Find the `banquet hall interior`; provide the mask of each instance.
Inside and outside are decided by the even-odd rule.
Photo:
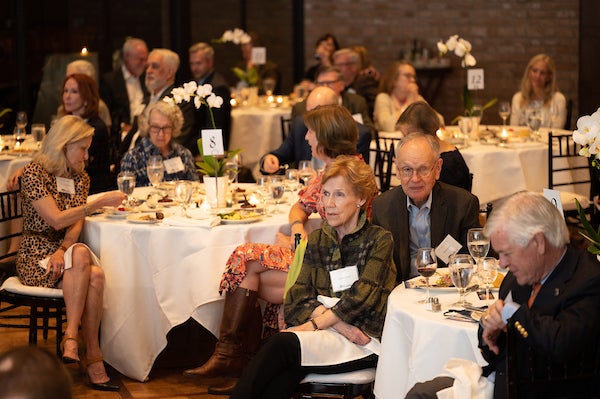
[[[545,52],[555,60],[558,87],[569,102],[571,118],[564,130],[574,130],[579,116],[592,114],[600,105],[600,83],[597,56],[600,52],[600,31],[596,28],[600,15],[600,3],[596,0],[503,0],[499,1],[439,0],[420,2],[404,0],[224,0],[213,2],[189,0],[108,0],[86,1],[62,0],[5,0],[0,10],[0,135],[12,135],[16,111],[26,111],[30,123],[50,123],[48,115],[39,110],[43,90],[56,90],[56,69],[75,59],[86,59],[94,64],[98,77],[114,69],[125,38],[131,36],[145,39],[149,49],[168,48],[180,55],[181,64],[176,76],[176,86],[191,80],[188,47],[197,42],[211,43],[215,50],[215,67],[233,87],[237,79],[232,69],[242,60],[239,45],[217,41],[226,30],[239,28],[259,35],[268,60],[276,63],[281,74],[278,96],[290,95],[304,76],[305,71],[315,63],[315,41],[325,33],[333,33],[342,47],[360,45],[367,49],[374,68],[382,73],[395,60],[410,59],[415,67],[421,96],[444,118],[447,125],[465,111],[462,97],[466,76],[460,58],[450,54],[441,57],[436,43],[456,34],[470,42],[478,67],[484,70],[485,86],[472,92],[475,103],[484,104],[490,100],[509,101],[519,88],[525,66],[534,55]],[[72,370],[74,398],[220,398],[207,393],[207,386],[181,376],[182,369],[196,366],[211,355],[216,340],[211,331],[190,319],[168,332],[168,346],[157,356],[146,382],[123,375],[108,363],[108,373],[122,385],[118,393],[90,391],[83,376]],[[0,327],[0,352],[28,343],[27,329]],[[482,113],[481,126],[503,125],[496,105]],[[37,345],[54,352],[56,332],[50,331],[48,340],[39,339]],[[483,205],[496,196],[495,192],[481,201]]]

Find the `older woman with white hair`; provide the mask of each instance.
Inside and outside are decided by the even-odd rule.
[[[84,169],[92,139],[95,130],[78,116],[66,115],[55,123],[31,163],[25,166],[21,181],[21,192],[23,215],[23,236],[17,256],[16,265],[19,279],[24,285],[62,288],[66,306],[67,320],[66,330],[61,344],[63,361],[67,363],[79,362],[78,337],[80,330],[86,350],[86,358],[81,361],[95,390],[119,390],[118,386],[111,383],[103,364],[98,338],[99,327],[102,314],[102,304],[104,285],[104,275],[97,258],[86,245],[78,242],[85,217],[105,206],[118,206],[126,196],[118,191],[112,191],[99,196],[92,201],[86,203],[90,180]]]
[[[159,101],[149,106],[140,121],[140,130],[142,138],[139,144],[125,154],[121,163],[121,171],[134,173],[136,180],[136,186],[149,186],[150,182],[147,174],[146,167],[148,160],[151,156],[160,156],[165,161],[169,161],[170,167],[165,169],[164,180],[189,180],[198,181],[199,177],[195,167],[192,154],[188,149],[177,143],[173,140],[181,133],[183,122],[183,115],[179,107],[163,101]]]

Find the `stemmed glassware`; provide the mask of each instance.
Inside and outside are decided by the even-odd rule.
[[[460,117],[458,121],[459,128],[463,137],[465,140],[469,139],[471,131],[473,126],[472,123],[472,119],[469,117]]]
[[[455,254],[450,257],[448,264],[451,279],[455,287],[458,288],[460,297],[458,302],[452,304],[455,306],[459,306],[472,305],[465,300],[465,290],[468,286],[470,282],[475,269],[473,259],[469,254]]]
[[[15,119],[16,126],[14,130],[14,137],[18,147],[25,141],[26,137],[26,128],[28,121],[27,117],[27,113],[23,111],[19,111],[16,116],[16,121]]]
[[[191,200],[193,192],[193,186],[191,182],[187,181],[178,181],[175,186],[174,191],[174,198],[180,205],[182,209],[182,212],[185,217],[189,217],[187,210]]]
[[[299,175],[302,182],[306,188],[309,184],[310,180],[316,176],[316,171],[313,167],[312,160],[301,160],[299,163]]]
[[[164,170],[165,170],[163,161],[162,156],[158,155],[153,155],[148,158],[146,169],[148,178],[149,179],[154,189],[157,190],[159,185],[162,181],[164,177]]]
[[[478,270],[481,259],[487,256],[490,246],[490,239],[483,234],[483,228],[470,228],[467,233],[467,245],[469,252],[475,261],[476,265],[476,269]]]
[[[495,280],[497,276],[498,270],[498,262],[496,258],[490,257],[483,257],[481,261],[478,272],[479,277],[482,282],[485,286],[486,290],[486,300],[490,301],[489,291],[491,287],[491,285]]]
[[[32,124],[31,131],[33,137],[36,142],[36,146],[38,149],[41,148],[41,144],[45,137],[46,133],[46,128],[44,124],[42,123],[35,123],[37,124]]]
[[[417,270],[419,274],[425,278],[426,282],[426,300],[420,301],[418,302],[427,302],[430,297],[430,289],[429,278],[436,272],[437,266],[437,258],[435,254],[435,250],[432,248],[419,248],[417,252],[416,261]]]
[[[539,139],[539,130],[541,126],[542,120],[542,115],[541,110],[537,107],[531,107],[526,109],[526,116],[527,124],[535,140]]]
[[[126,205],[131,205],[133,201],[131,196],[134,190],[136,182],[134,173],[128,172],[120,172],[117,177],[117,181],[118,189],[122,192],[127,195]]]
[[[237,179],[239,171],[239,165],[237,157],[239,154],[233,158],[225,163],[224,168],[226,175],[227,176],[229,185],[233,185],[231,184],[235,183],[237,184]]]
[[[275,206],[274,213],[280,213],[279,208],[279,203],[282,198],[285,191],[284,179],[283,176],[275,175],[270,176],[269,182],[269,186],[271,194],[275,202]]]
[[[272,78],[267,78],[263,79],[263,89],[264,91],[267,96],[272,96],[275,88],[276,82],[276,80]]]
[[[289,191],[294,192],[298,190],[300,182],[299,181],[299,171],[296,169],[292,168],[285,170],[285,182],[286,186]]]
[[[509,116],[510,116],[511,110],[511,104],[508,102],[501,102],[499,103],[499,107],[498,109],[499,115],[502,119],[503,123],[503,126],[506,126],[506,121]]]
[[[270,186],[269,188],[270,181],[270,177],[267,175],[263,175],[259,176],[256,183],[258,187],[258,192],[262,198],[263,200],[263,206],[266,212],[267,201],[270,197],[271,195]]]

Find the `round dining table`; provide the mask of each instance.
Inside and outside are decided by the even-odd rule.
[[[447,361],[452,358],[471,360],[482,366],[487,364],[479,351],[477,335],[478,324],[474,322],[458,321],[447,319],[443,314],[450,309],[463,309],[452,304],[457,301],[459,296],[456,288],[431,288],[431,295],[436,296],[441,304],[441,311],[435,312],[426,309],[426,304],[418,302],[426,298],[426,290],[419,288],[407,288],[402,284],[394,289],[388,299],[387,311],[381,343],[381,351],[377,367],[374,392],[377,399],[393,399],[402,398],[415,383],[429,380],[441,374]],[[476,293],[469,293],[465,298],[474,305],[481,306],[486,304],[478,298]]]
[[[272,213],[248,223],[243,221],[213,226],[191,218],[186,224],[185,218],[166,217],[162,223],[146,222],[143,218],[102,213],[87,217],[83,226],[82,239],[99,257],[106,277],[101,335],[101,344],[105,361],[126,376],[141,381],[146,380],[157,357],[167,344],[167,332],[192,317],[213,334],[218,335],[224,298],[219,293],[219,285],[226,261],[236,246],[246,242],[274,243],[277,232],[289,230],[288,215],[289,208],[296,198],[296,193],[287,193],[285,203],[280,205],[282,212],[276,214]],[[135,188],[133,197],[146,199],[151,187]],[[242,185],[250,189],[254,185]]]

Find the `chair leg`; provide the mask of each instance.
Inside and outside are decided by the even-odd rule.
[[[62,306],[59,305],[56,310],[56,353],[59,357],[62,355],[60,349],[60,342],[62,341],[63,333],[63,325],[62,327],[63,322],[62,315],[63,317]]]
[[[49,307],[45,306],[43,309],[43,339],[46,341],[48,338],[49,323],[48,322],[49,318],[51,315],[51,310]]]
[[[29,342],[32,346],[37,344],[37,331],[38,315],[38,311],[37,306],[34,305],[30,307],[30,319],[29,338]]]

